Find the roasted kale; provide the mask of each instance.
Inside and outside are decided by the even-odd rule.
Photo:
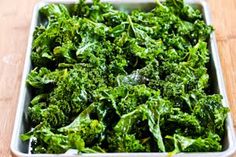
[[[41,23],[35,30],[31,57],[33,69],[28,76],[27,83],[32,93],[33,98],[28,108],[28,115],[32,130],[27,133],[20,135],[23,141],[31,139],[32,153],[64,153],[70,149],[77,149],[78,153],[111,152],[170,152],[174,154],[180,152],[205,152],[222,151],[222,143],[225,133],[225,122],[229,109],[222,106],[222,96],[214,92],[210,85],[209,64],[210,57],[207,42],[213,30],[212,26],[206,25],[199,10],[188,5],[181,0],[167,0],[162,3],[156,1],[155,8],[147,12],[140,10],[134,10],[128,13],[115,9],[110,3],[103,3],[98,0],[94,0],[91,5],[82,0],[77,4],[68,7],[61,4],[48,4],[40,9]]]

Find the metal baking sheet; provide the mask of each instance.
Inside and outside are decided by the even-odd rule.
[[[164,157],[168,156],[168,153],[161,153],[157,152],[147,153],[124,153],[86,154],[77,154],[72,151],[74,150],[68,152],[64,154],[30,154],[29,151],[30,147],[28,141],[26,142],[21,141],[20,135],[30,129],[26,117],[26,111],[31,98],[30,92],[26,85],[26,79],[28,74],[32,68],[30,57],[31,53],[31,49],[33,37],[33,33],[35,28],[39,23],[40,19],[38,14],[40,8],[50,3],[60,3],[69,5],[76,3],[76,0],[45,0],[47,1],[42,1],[35,5],[32,18],[29,36],[24,68],[21,85],[19,98],[13,133],[10,147],[13,154],[19,157],[30,157],[28,156],[37,157],[61,156],[70,157],[74,156],[95,157],[109,157],[113,156],[128,157],[153,157],[155,156]],[[210,74],[213,79],[213,87],[216,93],[220,93],[223,97],[223,101],[222,99],[223,106],[230,107],[227,99],[222,72],[218,52],[216,42],[215,34],[212,33],[209,40],[209,47],[211,58]],[[224,140],[223,147],[223,151],[219,152],[205,152],[185,153],[181,153],[174,155],[177,157],[221,157],[232,156],[236,149],[236,142],[235,135],[231,113],[229,113],[226,122],[226,134]],[[147,10],[153,8],[155,5],[155,0],[101,0],[104,2],[109,2],[113,4],[117,9],[121,9],[127,11],[137,8],[141,8]],[[206,23],[211,25],[210,14],[209,9],[205,0],[185,0],[185,2],[195,7],[199,8],[202,12]],[[88,3],[91,3],[91,0],[87,0]]]

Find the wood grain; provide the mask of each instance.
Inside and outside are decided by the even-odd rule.
[[[32,0],[19,0],[15,1],[7,0],[0,0],[0,89],[0,126],[1,124],[0,133],[0,157],[6,157],[11,156],[10,150],[9,148],[12,132],[15,115],[16,108],[18,99],[19,87],[21,79],[26,48],[30,23],[33,7],[36,1]]]
[[[15,1],[7,0],[0,0],[0,89],[0,126],[1,124],[0,133],[0,157],[6,157],[11,156],[9,147],[10,143],[18,98],[19,88],[23,67],[29,29],[33,7],[37,0],[19,0]],[[208,0],[212,15],[213,24],[215,28],[220,57],[229,101],[234,119],[234,123],[236,127],[236,62],[236,0]]]

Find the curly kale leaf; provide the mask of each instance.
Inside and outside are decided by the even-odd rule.
[[[206,152],[219,151],[223,148],[222,147],[220,144],[220,137],[216,134],[214,134],[210,132],[206,137],[201,137],[194,139],[176,134],[175,133],[173,137],[168,136],[165,138],[171,139],[173,140],[175,147],[175,149],[169,154],[173,155],[179,152]]]
[[[53,154],[54,153],[58,154],[59,153],[63,153],[69,149],[73,148],[78,150],[78,152],[93,153],[100,152],[104,152],[103,150],[98,147],[93,147],[96,149],[91,148],[87,148],[84,141],[81,136],[81,132],[71,132],[68,134],[62,135],[64,134],[53,133],[50,126],[46,123],[41,123],[31,131],[26,134],[21,135],[21,139],[25,141],[32,137],[36,138],[37,139],[33,144],[33,149],[34,153],[49,153]]]
[[[140,152],[145,151],[145,148],[142,144],[140,140],[137,140],[134,134],[124,134],[118,133],[114,135],[109,137],[108,140],[109,145],[109,149],[114,152]]]

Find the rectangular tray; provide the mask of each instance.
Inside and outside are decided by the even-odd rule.
[[[102,157],[100,156],[109,157],[113,156],[128,157],[152,157],[156,156],[160,157],[164,157],[168,156],[168,153],[161,153],[157,152],[147,153],[121,153],[89,154],[81,154],[77,155],[65,154],[32,154],[28,153],[30,148],[29,142],[24,142],[20,140],[20,135],[30,128],[27,122],[26,115],[27,107],[30,102],[31,96],[30,92],[26,85],[26,79],[28,74],[32,68],[30,57],[33,38],[33,33],[35,28],[39,23],[40,19],[39,14],[39,9],[44,6],[51,3],[60,3],[69,5],[76,3],[77,0],[45,0],[47,1],[42,1],[36,4],[33,13],[30,30],[26,55],[24,68],[20,90],[20,92],[17,110],[12,138],[11,145],[11,150],[14,155],[21,157],[30,157],[28,156],[36,157],[63,156],[68,157],[73,156],[96,157]],[[212,33],[209,40],[209,47],[211,58],[210,63],[210,73],[213,83],[213,89],[216,93],[220,93],[223,97],[222,102],[224,107],[229,107],[225,89],[223,77],[217,48],[215,35],[216,34]],[[232,118],[229,112],[226,122],[226,133],[223,146],[223,151],[219,152],[212,152],[180,153],[174,156],[181,157],[220,157],[232,156],[236,148],[236,144],[234,128]],[[127,10],[128,11],[137,8],[142,8],[147,10],[153,8],[155,4],[154,0],[101,0],[104,2],[109,2],[113,4],[117,9]],[[204,16],[205,22],[209,25],[211,24],[208,6],[205,0],[185,0],[185,2],[195,7],[199,8],[202,12]],[[91,3],[91,0],[87,0],[88,3]]]

